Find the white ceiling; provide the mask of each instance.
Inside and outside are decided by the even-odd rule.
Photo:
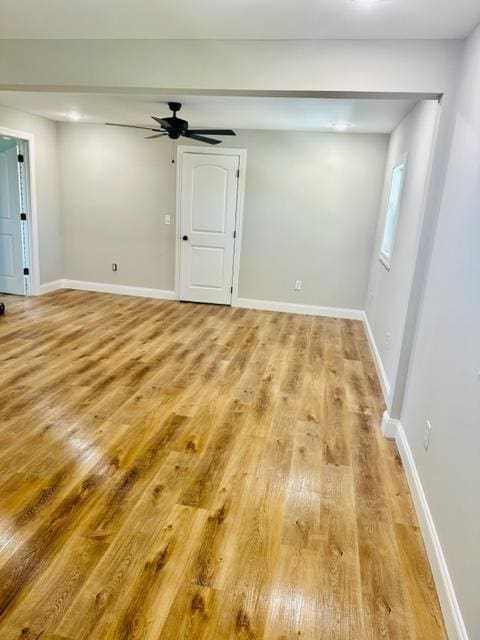
[[[480,0],[183,0],[11,0],[0,0],[0,38],[237,38],[241,39],[348,38],[464,38],[480,20]]]
[[[115,122],[119,123],[156,126],[149,116],[154,115],[160,116],[171,115],[167,105],[168,100],[183,102],[183,107],[179,115],[189,121],[191,127],[216,127],[240,129],[307,130],[330,131],[334,122],[348,122],[353,125],[348,131],[362,133],[389,133],[415,104],[414,100],[326,99],[312,98],[205,96],[124,95],[116,94],[80,94],[0,91],[0,104],[59,121],[69,121],[68,113],[77,112],[81,117],[79,122],[94,123]]]

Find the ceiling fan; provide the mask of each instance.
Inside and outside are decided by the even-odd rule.
[[[202,134],[209,134],[226,136],[236,135],[234,131],[230,129],[189,129],[188,121],[178,118],[176,114],[182,107],[181,103],[175,102],[168,102],[169,109],[173,112],[173,116],[162,118],[151,116],[160,126],[160,128],[155,128],[113,123],[106,123],[106,125],[143,129],[156,133],[145,138],[150,139],[166,136],[173,140],[177,139],[181,136],[209,144],[214,145],[219,144],[223,141],[208,137]]]

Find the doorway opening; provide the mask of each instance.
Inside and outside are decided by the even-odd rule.
[[[32,277],[30,225],[28,221],[30,208],[29,183],[29,142],[25,139],[5,134],[0,134],[0,293],[19,295],[29,295],[33,294]]]

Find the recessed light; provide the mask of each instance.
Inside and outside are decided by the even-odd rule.
[[[77,112],[75,111],[71,111],[65,114],[65,116],[69,118],[69,119],[73,121],[77,121],[81,119],[81,115]]]
[[[333,128],[337,131],[345,131],[351,127],[351,123],[347,122],[333,122],[332,124],[332,128]]]

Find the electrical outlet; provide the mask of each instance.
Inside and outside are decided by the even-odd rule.
[[[430,440],[432,431],[432,426],[429,420],[427,420],[426,426],[424,434],[424,447],[425,451],[427,451],[429,447]]]
[[[115,272],[118,270],[118,266],[117,263],[112,263],[112,271]]]
[[[165,225],[170,225],[171,223],[171,216],[167,214],[166,216],[165,214]]]
[[[296,291],[300,291],[302,287],[302,280],[297,280],[295,281],[294,290]]]

